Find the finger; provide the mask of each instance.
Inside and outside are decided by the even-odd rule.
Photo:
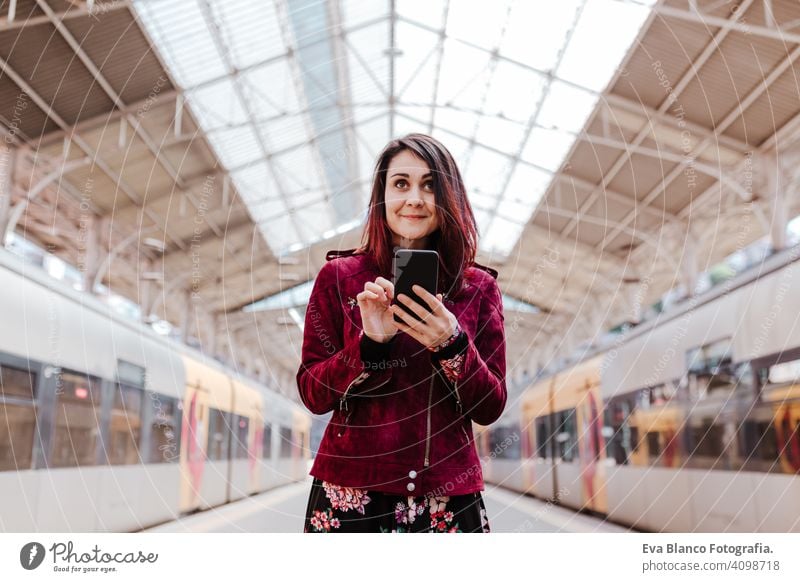
[[[424,321],[425,321],[431,317],[431,313],[427,310],[421,305],[410,297],[402,293],[398,295],[398,300],[411,309],[415,313]]]
[[[390,299],[394,299],[394,286],[392,282],[388,280],[383,277],[378,277],[374,283],[380,286],[386,292]]]
[[[423,343],[423,336],[419,332],[414,329],[403,323],[398,322],[393,319],[392,320],[393,325],[400,331],[402,331],[416,340],[421,343]]]
[[[424,325],[409,314],[401,307],[395,304],[396,305],[391,305],[389,309],[395,314],[402,319],[406,326],[410,327],[417,331],[420,325]]]
[[[391,299],[387,295],[384,289],[380,286],[374,283],[370,282],[365,282],[365,291],[368,290],[376,294],[376,296],[381,298],[382,301],[388,301]]]
[[[359,293],[356,297],[357,301],[360,302],[366,301],[367,299],[371,299],[375,300],[379,299],[378,295],[371,291],[366,290]]]
[[[441,307],[443,307],[442,303],[440,302],[438,298],[422,287],[418,285],[413,285],[412,290],[424,301],[430,306],[433,313],[438,313]]]

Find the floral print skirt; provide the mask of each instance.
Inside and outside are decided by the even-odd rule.
[[[479,492],[454,496],[437,496],[429,495],[418,497],[405,496],[336,485],[314,478],[312,485],[305,517],[304,533],[332,533],[336,532],[365,533],[375,532],[392,533],[408,532],[449,533],[465,532],[476,533],[488,533],[490,529],[483,499]]]

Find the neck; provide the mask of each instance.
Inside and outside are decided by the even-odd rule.
[[[425,237],[420,239],[410,239],[396,235],[393,238],[393,242],[395,246],[405,249],[412,249],[416,250],[423,249],[428,249],[429,237]]]

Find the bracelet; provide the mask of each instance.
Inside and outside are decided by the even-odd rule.
[[[446,340],[442,343],[437,346],[428,348],[430,351],[437,352],[443,349],[457,340],[461,333],[461,329],[459,324],[457,322],[456,328],[453,334]]]

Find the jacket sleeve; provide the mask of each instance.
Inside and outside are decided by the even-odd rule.
[[[365,362],[380,360],[388,353],[389,344],[379,344],[359,335],[344,337],[342,305],[334,262],[328,262],[323,266],[314,284],[307,308],[304,326],[301,362],[296,378],[300,396],[303,403],[313,414],[323,414],[341,406],[349,396],[353,394],[356,386],[361,390],[390,374],[389,370],[365,370]]]
[[[504,410],[507,398],[506,379],[506,355],[503,308],[501,295],[495,279],[491,278],[488,282],[482,295],[477,328],[474,339],[465,329],[460,340],[450,351],[446,348],[438,355],[433,356],[435,361],[445,357],[450,357],[455,353],[463,353],[463,361],[457,382],[448,382],[463,413],[480,425],[488,425],[497,420]]]

